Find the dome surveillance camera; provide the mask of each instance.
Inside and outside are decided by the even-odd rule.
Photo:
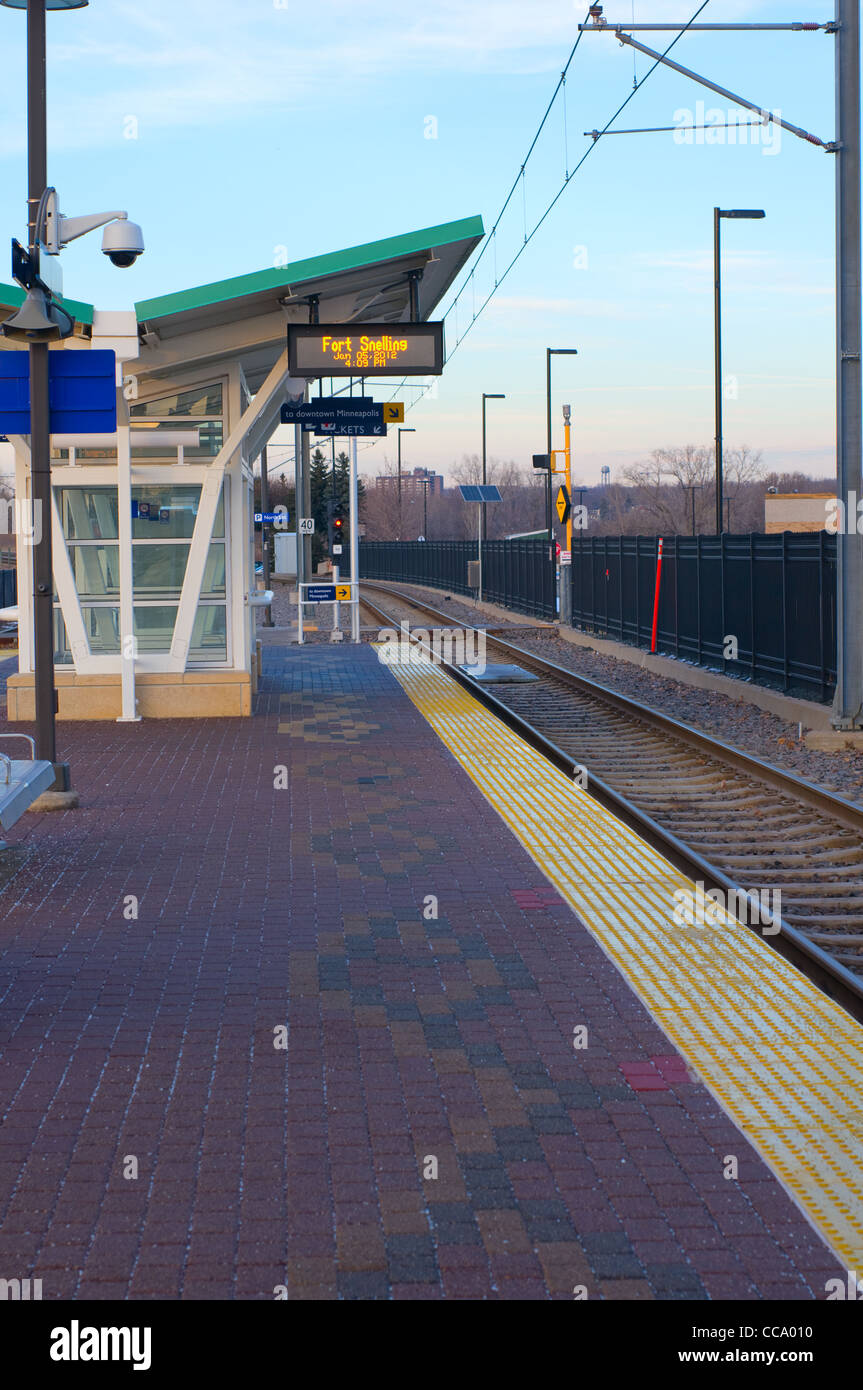
[[[107,255],[113,264],[120,268],[129,268],[144,251],[143,235],[140,226],[128,220],[124,219],[112,222],[105,227],[102,245],[103,254]]]

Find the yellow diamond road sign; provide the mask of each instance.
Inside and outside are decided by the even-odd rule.
[[[383,419],[384,423],[402,423],[404,420],[404,404],[400,402],[388,402],[383,405]]]
[[[350,601],[351,597],[351,585],[337,585],[335,591],[336,601]]]
[[[561,524],[565,523],[569,516],[571,508],[569,493],[565,485],[561,484],[558,491],[556,499],[556,508]]]

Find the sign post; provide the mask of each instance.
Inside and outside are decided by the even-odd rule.
[[[482,601],[482,522],[484,503],[502,501],[500,492],[496,485],[486,484],[477,485],[459,485],[459,490],[464,501],[478,503],[478,564],[479,582],[477,592],[477,602]]]
[[[355,438],[351,442],[351,452],[349,494],[350,541],[350,569],[352,592],[357,601],[352,606],[351,616],[352,622],[352,640],[355,644],[360,642],[359,621],[359,592],[358,547],[359,516],[358,507],[358,481],[357,444]]]

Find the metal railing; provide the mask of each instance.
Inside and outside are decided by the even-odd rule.
[[[531,616],[553,619],[556,613],[555,570],[549,558],[548,542],[541,539],[487,540],[482,547],[482,599]],[[476,541],[393,542],[369,541],[359,545],[360,578],[424,585],[474,597],[476,591],[468,585],[468,563],[477,559]]]
[[[706,536],[665,538],[660,587],[657,651],[821,701],[830,699],[836,678],[836,537],[823,532]],[[655,586],[657,537],[600,536],[573,540],[571,573],[573,626],[641,647],[649,647]]]

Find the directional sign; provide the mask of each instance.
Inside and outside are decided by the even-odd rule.
[[[262,512],[254,513],[254,520],[256,524],[260,524],[287,525],[289,518],[289,512],[285,509],[281,511],[261,513]]]
[[[387,426],[382,423],[347,424],[339,420],[332,422],[320,423],[313,427],[317,437],[346,436],[362,437],[371,436],[380,438],[388,436]]]
[[[556,499],[556,509],[561,523],[565,524],[569,517],[571,512],[571,503],[569,493],[565,485],[561,484],[558,491]]]
[[[337,422],[347,424],[383,424],[383,408],[380,403],[373,402],[361,403],[346,397],[344,400],[331,399],[325,400],[317,400],[307,403],[287,403],[282,405],[280,413],[281,423],[321,424]]]
[[[344,601],[349,602],[351,599],[351,584],[339,585],[335,586],[335,596],[338,601]]]
[[[302,599],[303,603],[313,603],[332,602],[336,601],[337,593],[336,585],[321,585],[310,585],[305,588],[303,592]]]
[[[401,402],[388,402],[383,404],[383,416],[384,422],[388,424],[397,423],[403,423],[404,419],[404,404]]]
[[[443,373],[443,322],[379,323],[290,324],[287,329],[289,369],[292,376],[309,378],[343,376],[365,377],[385,375],[396,372],[402,375],[435,375]]]

